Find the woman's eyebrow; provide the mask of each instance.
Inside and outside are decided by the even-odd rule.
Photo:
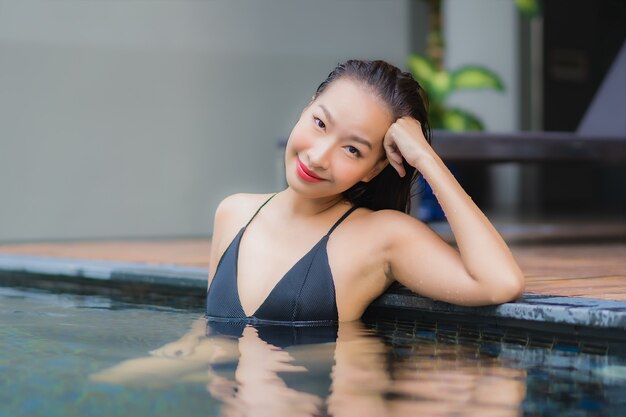
[[[353,134],[353,135],[350,136],[350,140],[351,139],[366,146],[372,151],[373,147],[371,143],[367,140],[358,136]],[[323,105],[319,103],[319,107],[321,108],[329,122],[334,125],[334,120],[327,108]]]

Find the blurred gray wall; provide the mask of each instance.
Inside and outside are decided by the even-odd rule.
[[[486,130],[498,132],[511,132],[519,129],[519,110],[518,98],[519,78],[518,45],[518,13],[513,0],[446,0],[443,4],[444,8],[445,64],[450,69],[456,69],[461,66],[475,64],[485,66],[499,75],[505,86],[505,91],[501,92],[494,90],[464,90],[451,95],[448,104],[463,108],[477,115],[484,122]]]
[[[485,129],[492,132],[512,132],[520,129],[520,97],[519,26],[519,13],[513,0],[445,0],[443,4],[444,10],[444,34],[446,42],[445,57],[446,66],[451,70],[463,65],[476,64],[485,66],[499,75],[505,86],[505,91],[501,92],[493,90],[473,90],[461,91],[450,96],[448,104],[462,108],[475,114],[484,122]],[[513,214],[519,208],[521,184],[521,167],[516,163],[493,164],[489,167],[490,187],[490,205],[495,212]]]
[[[403,68],[410,44],[409,0],[179,0],[175,1],[141,0],[0,0],[0,241],[126,237],[199,236],[211,234],[213,210],[224,196],[237,191],[266,192],[278,188],[276,139],[288,135],[303,106],[336,63],[351,57],[385,59]]]

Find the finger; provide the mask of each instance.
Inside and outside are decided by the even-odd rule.
[[[403,159],[403,158],[400,152],[395,149],[393,149],[387,152],[387,158],[398,164],[401,164]]]
[[[398,173],[400,177],[404,177],[406,174],[404,167],[401,163],[399,164],[394,162],[392,165],[394,168]]]
[[[386,154],[387,158],[392,166],[398,173],[402,178],[405,174],[405,170],[403,164],[402,165],[403,157],[399,151],[391,141],[386,137],[384,143],[384,147]]]
[[[388,154],[388,158],[389,162],[392,166],[398,173],[402,178],[405,174],[404,165],[403,167],[402,160],[403,158],[398,154]]]

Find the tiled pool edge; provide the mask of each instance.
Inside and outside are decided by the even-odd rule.
[[[0,274],[18,273],[48,277],[52,280],[65,278],[94,283],[100,282],[105,286],[106,282],[119,283],[155,284],[155,290],[161,290],[166,287],[174,287],[206,290],[208,271],[203,268],[183,267],[176,265],[163,264],[159,265],[123,262],[89,260],[21,255],[10,255],[0,254]]]
[[[480,319],[516,320],[525,322],[559,324],[601,330],[605,332],[616,332],[613,336],[626,335],[626,302],[586,298],[553,296],[526,294],[517,301],[497,306],[479,307],[464,307],[436,301],[415,295],[406,289],[392,289],[374,302],[373,306],[379,308],[462,316]],[[150,286],[157,292],[169,289],[188,290],[201,297],[206,292],[206,282],[208,271],[204,268],[183,267],[175,265],[159,265],[105,261],[0,254],[0,277],[15,275],[23,275],[24,285],[28,284],[28,277],[37,277],[53,280],[69,280],[106,286],[111,285],[128,284]]]

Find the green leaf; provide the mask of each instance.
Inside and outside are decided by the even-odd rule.
[[[494,89],[499,91],[503,91],[504,87],[498,75],[492,71],[484,67],[476,66],[464,66],[454,71],[452,75],[452,87],[454,90],[475,89]]]
[[[442,128],[446,130],[457,132],[470,131],[480,131],[484,130],[484,125],[477,116],[463,110],[455,108],[450,108],[445,111],[442,116]]]
[[[436,71],[432,63],[425,57],[418,54],[411,54],[408,59],[408,66],[410,71],[415,79],[428,91],[431,86],[432,80],[436,72]]]
[[[450,74],[446,71],[441,71],[434,74],[433,79],[431,84],[433,92],[437,97],[441,100],[451,92],[452,88],[452,80]]]
[[[413,76],[423,87],[427,91],[428,95],[432,102],[441,101],[450,93],[452,84],[450,74],[446,71],[437,71],[430,60],[418,54],[411,54],[408,59],[408,66]]]
[[[515,0],[515,3],[518,9],[522,14],[528,18],[532,18],[538,16],[540,13],[540,4],[539,0]]]

